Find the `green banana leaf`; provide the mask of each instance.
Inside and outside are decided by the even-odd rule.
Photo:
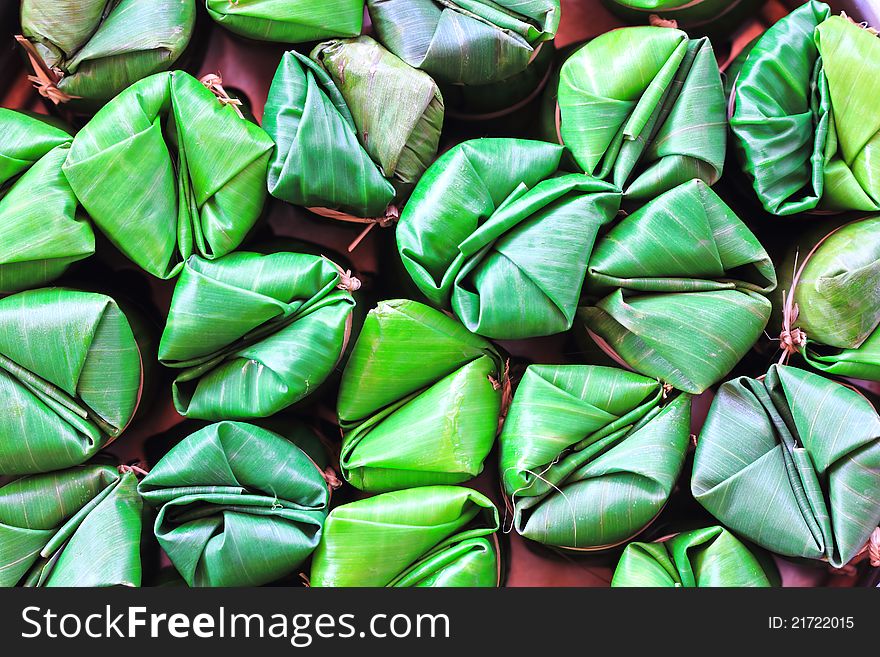
[[[187,73],[176,71],[157,74],[135,83],[102,108],[75,137],[62,169],[71,187],[99,229],[134,263],[156,277],[167,279],[177,275],[188,257],[194,253],[206,258],[219,257],[237,248],[259,217],[266,197],[265,178],[273,142],[260,127],[238,116],[235,108],[221,102],[209,89]]]
[[[528,65],[542,42],[552,40],[559,26],[560,14],[560,0],[366,0],[371,20],[379,41],[409,65],[424,70],[442,82],[479,85],[503,80],[523,71]]]
[[[727,131],[726,104],[718,66],[711,43],[707,38],[690,39],[680,30],[662,27],[645,26],[618,29],[601,35],[578,50],[562,64],[557,91],[557,139],[569,149],[577,165],[588,174],[613,182],[631,199],[649,200],[678,185],[695,178],[712,185],[720,178],[724,163]]]
[[[294,51],[285,53],[273,78],[264,115],[264,127],[277,143],[268,172],[268,190],[273,196],[298,205],[337,211],[364,218],[382,217],[394,199],[404,199],[436,154],[443,121],[443,99],[436,85],[427,74],[413,69],[366,36],[353,40],[338,40],[319,44],[308,58]]]
[[[633,542],[625,548],[616,568],[611,583],[611,587],[767,587],[774,586],[779,577],[769,558],[759,559],[756,555],[758,550],[749,548],[728,531],[719,525],[680,533],[668,539],[650,543]]]
[[[319,467],[300,449],[282,436],[250,424],[226,421],[210,425],[192,434],[166,454],[140,483],[138,490],[146,502],[158,509],[154,529],[158,542],[189,586],[257,586],[271,582],[296,570],[317,546],[329,505],[330,490]]]
[[[682,394],[667,403],[665,389],[659,381],[620,369],[598,366],[568,365],[529,365],[518,387],[500,436],[500,467],[504,492],[512,505],[514,529],[527,538],[550,545],[585,551],[605,549],[629,540],[648,526],[664,507],[683,466],[690,435],[690,397]]]
[[[813,210],[833,212],[851,210],[880,211],[880,114],[875,105],[880,91],[880,38],[844,17],[832,16],[829,5],[811,0],[778,22],[755,43],[735,82],[730,123],[740,161],[765,209],[772,214],[787,215]]]
[[[873,216],[848,224],[826,235],[804,259],[794,290],[793,301],[798,309],[791,329],[799,329],[807,335],[804,343],[799,345],[801,354],[810,365],[830,374],[861,379],[880,380],[880,294],[880,216]]]
[[[780,555],[828,560],[835,567],[842,567],[858,553],[880,521],[880,417],[868,401],[857,392],[820,375],[789,366],[772,365],[762,381],[743,377],[722,384],[713,402],[697,443],[691,488],[696,499],[726,527],[752,541]]]
[[[174,290],[169,314],[159,345],[158,358],[165,366],[182,370],[172,384],[173,401],[178,413],[190,418],[213,420],[265,417],[286,408],[314,391],[331,373],[343,355],[351,329],[354,300],[335,264],[324,258],[307,254],[285,253],[263,254],[239,252],[211,261],[195,256],[188,260]]]
[[[561,146],[535,141],[502,138],[465,141],[446,152],[426,172],[404,210],[397,229],[397,247],[407,272],[432,304],[451,309],[469,330],[492,338],[511,339],[551,335],[571,328],[593,244],[602,226],[614,219],[622,196],[614,185],[583,174],[556,175],[563,151]]]
[[[498,511],[490,500],[474,490],[455,486],[429,486],[385,493],[337,507],[327,516],[321,541],[313,557],[310,580],[313,587],[493,587],[499,585],[500,565],[494,533],[499,529]]]
[[[169,69],[180,56],[188,44],[193,33],[196,11],[195,0],[21,0],[21,23],[23,34],[33,46],[39,60],[31,62],[48,80],[40,91],[57,103],[72,100],[85,107],[98,107],[135,82],[152,74]]]
[[[137,492],[137,479],[133,472],[102,465],[85,465],[48,473],[22,477],[0,487],[0,586],[63,586],[67,587],[140,586],[142,574],[141,554],[142,518],[142,501]]]
[[[695,179],[666,192],[615,225],[594,247],[585,284],[586,295],[595,301],[578,309],[578,319],[600,346],[630,368],[670,384],[682,391],[698,394],[727,375],[757,341],[770,318],[771,304],[766,295],[776,287],[776,274],[770,258],[753,234],[705,183]]]
[[[205,4],[209,15],[222,26],[237,34],[254,39],[292,43],[308,42],[331,37],[354,37],[360,35],[363,20],[364,0],[206,0]]]
[[[751,13],[756,12],[762,0],[602,0],[603,4],[617,16],[631,24],[645,25],[654,20],[654,16],[663,20],[676,22],[677,27],[691,34],[703,34],[710,32],[728,37]]]
[[[61,170],[73,137],[58,127],[37,117],[0,107],[0,132],[3,136],[0,146],[0,230],[4,238],[0,242],[0,292],[13,292],[42,285],[60,276],[72,263],[89,257],[95,250],[94,235],[87,219],[78,209],[78,202]]]
[[[58,288],[46,288],[17,293],[0,300],[0,399],[4,400],[0,414],[0,474],[31,474],[64,468],[84,462],[121,434],[132,418],[139,402],[143,380],[140,351],[128,321],[113,299],[104,295]]]
[[[505,376],[500,355],[489,342],[468,332],[460,323],[433,308],[408,300],[382,301],[369,313],[341,378],[337,409],[343,434],[340,463],[343,477],[360,490],[391,490],[423,485],[460,483],[478,475],[493,445],[498,425]]]

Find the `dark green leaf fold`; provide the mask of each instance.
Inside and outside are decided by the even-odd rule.
[[[239,252],[211,261],[194,256],[188,260],[175,288],[167,321],[159,346],[159,360],[166,366],[182,370],[173,383],[173,397],[176,410],[187,417],[212,420],[265,417],[286,408],[313,392],[331,373],[342,356],[349,337],[355,300],[342,282],[337,265],[319,256],[282,252],[265,255],[247,252]]]
[[[819,375],[788,366],[773,365],[762,380],[741,377],[722,384],[712,405],[697,444],[691,488],[696,499],[723,524],[744,537],[780,555],[826,560],[836,567],[842,567],[858,553],[880,521],[880,417],[868,401],[854,390]]]
[[[236,34],[255,39],[288,43],[298,43],[314,41],[331,37],[356,37],[361,33],[365,0],[204,0],[208,13],[218,23]]]

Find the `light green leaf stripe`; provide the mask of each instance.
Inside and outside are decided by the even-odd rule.
[[[691,486],[695,498],[712,514],[733,531],[778,554],[826,560],[837,568],[847,563],[863,547],[880,520],[880,418],[869,402],[857,392],[819,375],[788,366],[773,365],[763,381],[742,377],[723,384],[714,400],[698,441]]]
[[[326,521],[323,536],[313,558],[310,581],[313,587],[392,586],[494,587],[499,584],[499,557],[493,535],[499,528],[498,511],[488,498],[471,489],[453,486],[430,486],[386,493],[340,506],[332,511]]]

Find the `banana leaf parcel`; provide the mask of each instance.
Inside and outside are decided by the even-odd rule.
[[[344,478],[361,490],[389,490],[423,485],[461,483],[479,474],[495,440],[506,378],[500,355],[489,342],[468,332],[459,322],[434,309],[411,300],[382,301],[369,313],[341,378],[337,409],[344,437],[339,461]]]
[[[753,234],[705,183],[695,179],[666,192],[615,225],[594,247],[584,290],[592,302],[578,310],[578,317],[594,340],[616,360],[647,376],[656,377],[682,391],[698,394],[727,375],[757,341],[770,318],[771,304],[766,295],[776,287],[776,273],[769,256]]]
[[[451,309],[469,330],[491,338],[514,339],[561,333],[572,326],[591,250],[600,228],[616,216],[622,195],[614,185],[583,174],[556,175],[563,152],[562,146],[535,141],[503,138],[465,141],[449,150],[428,169],[406,206],[397,229],[397,247],[407,272],[432,304]]]
[[[583,551],[607,549],[630,539],[646,528],[665,506],[683,466],[690,435],[690,397],[682,394],[667,402],[667,390],[661,382],[617,368],[577,365],[530,365],[519,384],[500,436],[500,467],[504,492],[512,508],[512,525],[522,536],[545,544]]]
[[[0,300],[0,400],[0,474],[31,474],[64,468],[84,462],[121,434],[132,418],[139,402],[143,380],[140,351],[128,321],[113,299],[104,295],[58,288],[46,288],[17,293]]]
[[[880,522],[880,419],[871,404],[856,391],[817,374],[789,366],[772,365],[763,380],[741,377],[722,384],[712,405],[697,444],[691,486],[695,498],[724,525],[743,537],[781,555],[826,560],[836,567],[842,567],[860,551]]]
[[[768,212],[781,215],[813,211],[880,210],[880,113],[875,109],[880,92],[880,40],[874,33],[842,16],[832,16],[830,6],[813,0],[800,7],[771,27],[752,48],[735,82],[730,123],[743,170],[750,176],[758,198]]]
[[[254,39],[292,43],[308,42],[331,37],[354,37],[360,35],[363,20],[364,0],[206,0],[206,7],[209,15],[222,26],[237,34]]]
[[[354,300],[349,290],[358,288],[360,282],[341,272],[331,261],[318,256],[283,252],[266,255],[248,252],[237,252],[212,261],[193,256],[187,262],[175,286],[168,317],[157,352],[162,365],[181,370],[171,386],[176,411],[189,418],[212,420],[264,417],[284,409],[313,392],[335,368],[345,350],[351,329]]]
[[[843,226],[826,234],[814,247],[800,265],[783,308],[784,318],[782,345],[789,352],[798,351],[811,366],[833,375],[880,381],[880,242],[880,216],[873,216]]]
[[[603,4],[619,17],[632,24],[655,24],[658,18],[662,21],[675,21],[676,26],[690,33],[701,34],[710,33],[728,37],[749,14],[758,10],[761,0],[603,0]]]
[[[397,216],[390,204],[404,199],[436,155],[444,116],[443,99],[431,76],[412,68],[367,36],[352,40],[334,40],[317,45],[309,59],[293,50],[284,54],[274,77],[265,108],[264,125],[277,144],[268,172],[268,189],[273,196],[331,217],[386,226]]]
[[[220,257],[236,248],[259,217],[266,197],[265,178],[273,142],[260,127],[240,117],[235,107],[221,101],[207,87],[185,72],[176,71],[157,74],[135,83],[102,108],[75,137],[62,169],[74,192],[99,229],[133,262],[154,276],[165,279],[176,276],[186,259],[194,253],[207,258]]]
[[[560,2],[555,0],[367,0],[368,10],[379,41],[409,65],[424,70],[442,82],[477,85],[501,81],[522,72],[536,56],[541,44],[554,38],[560,19]]]
[[[84,107],[98,107],[135,82],[152,74],[169,69],[183,52],[192,36],[196,13],[195,0],[23,0],[21,7],[22,44],[27,51],[36,75],[32,77],[41,94],[57,104],[72,101]]]
[[[634,542],[625,548],[616,568],[611,583],[611,587],[767,587],[778,585],[778,575],[769,556],[759,554],[758,549],[748,547],[720,525],[680,533],[668,539],[650,543]]]
[[[157,540],[189,586],[256,586],[268,583],[295,571],[317,546],[329,504],[330,490],[319,467],[296,445],[279,435],[253,425],[237,422],[219,422],[197,431],[169,451],[140,483],[139,492],[148,503],[158,509],[154,529]]]
[[[0,586],[64,586],[69,587],[140,586],[142,574],[141,551],[143,502],[137,492],[137,478],[131,470],[103,465],[84,465],[48,473],[21,477],[0,487]]]
[[[58,277],[73,263],[91,255],[95,250],[94,235],[61,169],[73,138],[67,132],[37,117],[0,107],[0,132],[3,136],[0,146],[0,231],[3,237],[0,243],[0,292],[11,292],[42,285]]]
[[[490,500],[474,490],[455,486],[429,486],[385,493],[334,508],[327,518],[322,539],[313,557],[310,580],[313,587],[493,587],[499,585],[500,565],[495,534],[499,527],[498,511]]]
[[[557,90],[556,139],[569,149],[578,167],[589,174],[615,183],[629,199],[648,200],[694,177],[712,185],[720,178],[724,163],[727,131],[726,104],[717,62],[709,38],[691,39],[682,31],[664,27],[642,26],[617,29],[597,37],[575,52],[562,66]]]

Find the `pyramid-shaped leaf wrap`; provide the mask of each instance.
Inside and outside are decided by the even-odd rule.
[[[18,293],[0,300],[0,397],[4,402],[0,412],[0,474],[19,474],[45,472],[83,463],[121,433],[133,416],[140,398],[142,375],[140,351],[128,321],[113,299],[104,295],[57,288],[48,288]]]
[[[182,370],[173,383],[173,397],[176,410],[187,417],[212,420],[263,417],[274,414],[312,393],[334,370],[348,343],[355,301],[348,289],[340,289],[340,274],[336,265],[321,256],[284,252],[266,254],[239,252],[211,261],[195,256],[189,259],[175,287],[168,318],[159,346],[159,360],[166,366]]]
[[[571,152],[578,166],[587,173],[615,183],[629,199],[648,200],[694,177],[712,185],[720,178],[724,161],[727,129],[726,106],[717,62],[708,38],[689,39],[685,33],[675,29],[649,26],[618,29],[600,35],[575,52],[562,66],[558,86],[558,138]]]
[[[618,563],[611,583],[611,587],[766,587],[778,585],[779,574],[770,556],[757,548],[746,545],[723,527],[713,526],[680,533],[668,539],[650,543],[634,542],[627,545]]]
[[[643,530],[664,507],[683,465],[689,437],[690,417],[690,397],[684,394],[669,401],[660,382],[634,373],[610,367],[574,365],[533,365],[528,368],[517,389],[500,438],[500,465],[503,488],[513,507],[513,527],[525,537],[551,545],[580,550],[599,550],[624,542]]]
[[[725,376],[756,342],[770,318],[771,304],[765,295],[776,287],[776,274],[768,254],[751,232],[705,183],[695,180],[670,190],[619,222],[599,240],[594,249],[585,286],[587,296],[595,301],[580,308],[577,315],[593,338],[618,360],[639,372],[657,378],[689,393],[699,393]]]
[[[380,41],[388,48],[411,66],[424,70],[443,82],[477,85],[504,80],[525,70],[541,43],[553,39],[560,21],[560,0],[462,0],[438,2],[431,0],[367,0],[371,21]]]
[[[250,0],[243,2],[224,0],[206,0],[207,13],[222,26],[237,34],[254,39],[291,43],[309,42],[330,37],[355,37],[362,31],[364,0]]]
[[[121,473],[111,466],[86,465],[13,480],[0,487],[0,545],[4,546],[0,558],[0,587],[17,586],[62,586],[66,587],[141,586],[141,572],[142,501],[137,492],[137,478],[132,472]]]
[[[94,253],[94,235],[87,219],[78,209],[78,203],[61,169],[73,137],[63,130],[39,118],[0,107],[0,133],[4,136],[0,146],[0,229],[4,238],[0,242],[0,292],[11,292],[42,285],[60,276],[71,264]]]
[[[753,46],[735,81],[730,122],[742,167],[751,178],[756,194],[768,213],[787,215],[808,211],[880,211],[880,116],[875,107],[880,90],[880,38],[843,16],[832,16],[829,5],[811,0],[777,22]]]
[[[434,305],[451,308],[469,330],[491,338],[512,339],[549,335],[567,330],[572,324],[593,244],[601,227],[611,221],[618,211],[621,195],[614,185],[583,174],[555,175],[564,149],[544,142],[504,138],[469,140],[450,149],[427,170],[406,206],[397,229],[397,249],[413,281]]]
[[[237,422],[219,422],[193,433],[169,451],[140,483],[139,492],[157,511],[154,529],[158,541],[189,586],[256,586],[269,583],[293,572],[317,546],[329,505],[330,491],[321,470],[300,448],[278,434],[253,425]]]
[[[869,402],[854,390],[818,375],[789,366],[772,365],[763,381],[742,377],[723,383],[712,405],[697,444],[691,488],[695,498],[723,524],[740,535],[781,555],[828,560],[835,568],[846,564],[865,544],[880,521],[880,507],[876,502],[880,493],[880,418]]]
[[[131,260],[155,277],[171,278],[177,275],[190,254],[215,259],[237,248],[259,217],[266,197],[265,177],[273,141],[260,127],[238,116],[234,107],[222,104],[202,83],[183,71],[152,75],[129,87],[101,109],[75,137],[63,169],[71,187],[100,230]]]
[[[369,313],[345,369],[339,390],[338,411],[344,438],[339,462],[344,476],[352,485],[365,490],[389,490],[430,484],[461,483],[479,474],[495,440],[501,403],[504,371],[500,356],[490,343],[468,332],[460,323],[436,310],[411,300],[383,301]]]
[[[57,85],[58,90],[71,98],[67,101],[81,108],[95,109],[132,84],[152,74],[169,69],[185,50],[193,33],[196,14],[196,0],[117,0],[111,4],[104,0],[22,0],[21,21],[22,33],[33,45],[46,66],[61,78]]]
[[[499,584],[500,565],[494,534],[499,528],[498,511],[490,500],[474,490],[455,486],[429,486],[386,493],[340,506],[333,510],[325,523],[324,534],[313,558],[310,581],[312,586],[324,587],[379,586],[410,587],[493,587]]]

